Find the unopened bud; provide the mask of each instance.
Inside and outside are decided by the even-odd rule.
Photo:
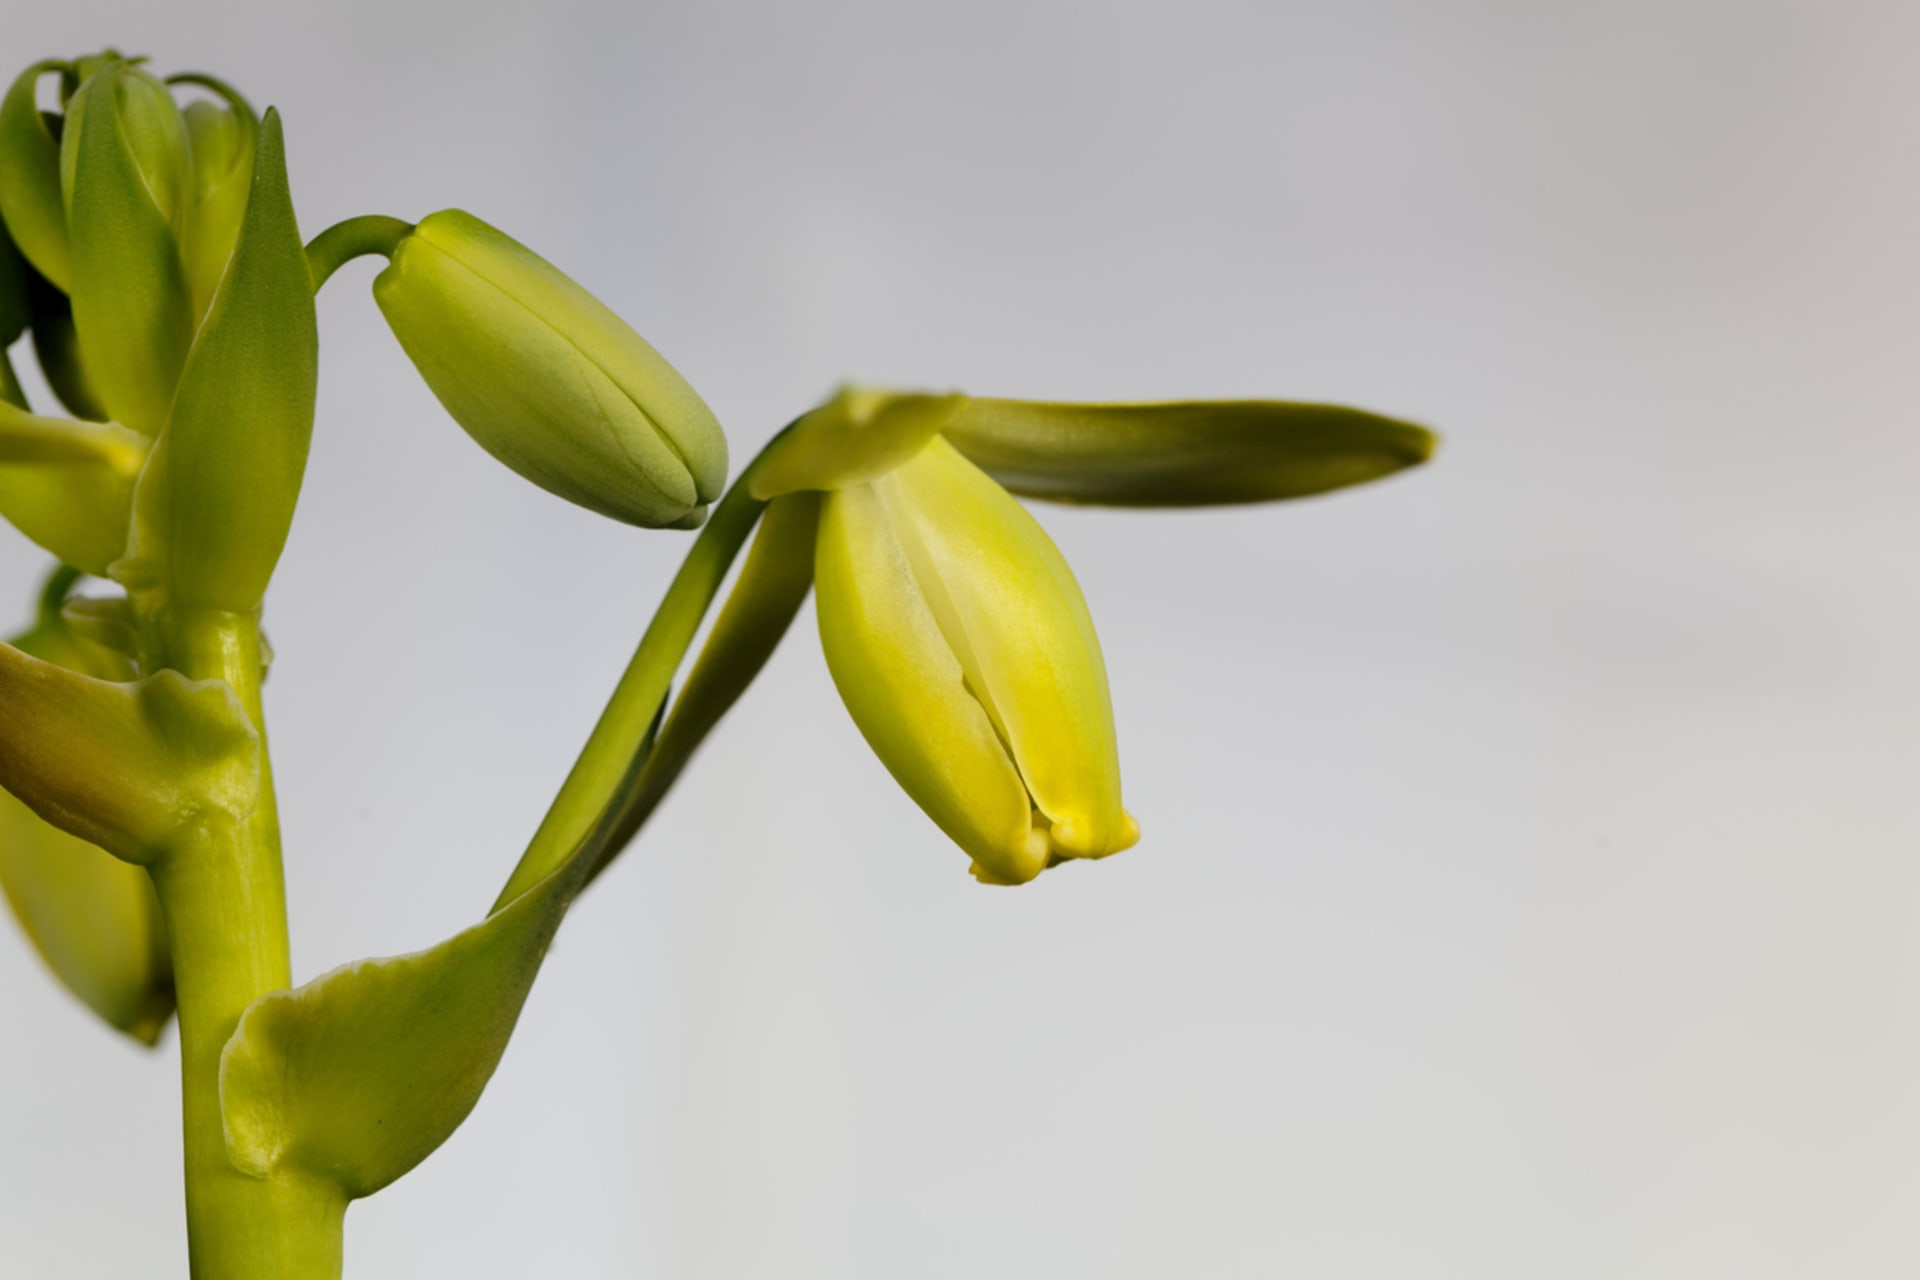
[[[450,210],[430,215],[400,242],[374,285],[375,297],[400,343],[442,404],[477,443],[518,474],[568,501],[630,524],[655,528],[696,522],[724,487],[727,465],[726,438],[713,414],[680,374],[621,319],[560,271],[518,242],[469,214]]]

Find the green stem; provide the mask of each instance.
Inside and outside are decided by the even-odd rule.
[[[413,225],[397,218],[379,215],[364,215],[336,223],[315,237],[305,248],[313,278],[313,288],[316,294],[331,275],[347,262],[357,257],[369,255],[391,256],[401,241],[414,230]]]
[[[159,858],[151,868],[171,943],[181,1033],[184,1154],[191,1274],[195,1280],[339,1280],[345,1202],[337,1191],[316,1182],[251,1178],[236,1169],[227,1156],[219,1089],[220,1055],[242,1013],[259,995],[291,985],[279,828],[261,706],[262,648],[256,616],[168,608],[150,621],[147,669],[173,668],[193,679],[222,679],[235,691],[262,738],[260,794],[253,811],[243,818],[210,817]]]
[[[253,134],[253,122],[257,119],[257,115],[248,101],[237,89],[223,80],[205,73],[189,72],[180,73],[167,77],[165,82],[169,85],[190,85],[207,89],[222,98],[235,115],[246,127],[246,140],[251,142]]]
[[[676,575],[600,719],[525,852],[494,905],[495,912],[554,870],[581,845],[618,799],[623,784],[631,780],[637,744],[643,743],[667,696],[674,675],[729,570],[766,505],[750,494],[744,474],[720,500]]]
[[[84,575],[78,570],[64,564],[52,571],[43,588],[38,611],[38,624],[44,628],[57,620],[73,589]]]

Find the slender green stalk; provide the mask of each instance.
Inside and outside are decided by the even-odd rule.
[[[400,219],[379,215],[364,215],[339,222],[323,231],[307,244],[306,251],[313,280],[313,289],[317,293],[329,277],[343,265],[354,258],[369,255],[390,256],[401,240],[413,231],[413,225]]]
[[[668,589],[607,706],[523,856],[493,906],[497,911],[557,867],[606,817],[633,765],[633,744],[641,741],[666,700],[671,681],[729,570],[767,504],[751,495],[744,474],[720,500]]]
[[[243,1012],[259,995],[291,985],[279,828],[261,708],[262,647],[256,617],[209,611],[162,610],[147,634],[149,670],[167,666],[195,679],[222,679],[236,692],[262,738],[260,795],[254,810],[243,818],[210,817],[156,862],[152,871],[168,930],[175,976],[181,1036],[184,1155],[189,1240],[193,1280],[337,1280],[341,1273],[341,1242],[345,1203],[337,1192],[316,1182],[252,1178],[237,1171],[227,1155],[219,1091],[220,1054]]]

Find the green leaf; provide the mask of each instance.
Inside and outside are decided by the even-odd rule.
[[[247,613],[259,605],[288,536],[309,450],[316,396],[318,344],[311,280],[288,189],[280,117],[270,109],[261,127],[251,194],[236,249],[186,367],[163,434],[139,490],[132,553],[115,575],[131,589],[163,584],[187,604]]]
[[[1009,489],[1027,496],[1064,502],[1138,507],[1215,505],[1303,497],[1373,480],[1428,460],[1437,444],[1433,433],[1417,425],[1341,406],[1273,401],[1176,402],[1144,404],[1069,404],[968,398],[942,429],[955,447]]]
[[[94,845],[54,828],[9,794],[0,791],[0,888],[32,944],[61,983],[111,1026],[148,1045],[155,1044],[173,1009],[173,985],[164,927],[151,880],[143,868],[127,864]],[[59,607],[74,574],[57,574],[36,627],[12,641],[22,652],[79,673],[107,680],[127,680],[134,672],[126,659],[83,642],[62,620]]]
[[[99,576],[125,551],[135,483],[148,449],[141,436],[112,424],[75,422],[30,414],[10,404],[0,403],[0,512],[25,535],[64,562]]]
[[[469,1115],[500,1062],[552,938],[574,897],[605,850],[613,826],[603,819],[543,878],[493,911],[486,919],[421,953],[349,963],[295,990],[268,993],[249,1006],[221,1055],[220,1088],[229,1156],[241,1171],[263,1179],[287,1171],[328,1181],[350,1200],[369,1196],[403,1176],[436,1150]],[[658,716],[633,755],[609,811],[625,803],[658,727]]]
[[[60,141],[35,101],[39,80],[50,72],[67,70],[67,64],[46,59],[29,67],[15,79],[0,104],[0,212],[15,243],[38,271],[64,291],[70,287],[71,274],[66,215],[60,178]]]
[[[269,993],[250,1006],[221,1057],[220,1085],[229,1153],[236,1167],[257,1178],[293,1170],[331,1182],[349,1199],[371,1195],[408,1172],[440,1146],[469,1114],[497,1066],[571,893],[573,877],[557,873],[489,918],[422,953],[347,965],[295,991]]]
[[[89,374],[112,419],[145,435],[156,434],[164,423],[194,333],[190,295],[169,209],[158,205],[122,128],[116,95],[121,78],[132,73],[112,63],[93,73],[69,103],[70,123],[62,142],[74,159],[69,203],[73,315]]]

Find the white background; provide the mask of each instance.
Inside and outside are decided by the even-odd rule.
[[[1040,511],[1080,576],[1107,647],[1138,849],[1013,891],[986,889],[869,755],[828,683],[809,612],[642,841],[569,917],[499,1074],[470,1123],[418,1172],[348,1215],[348,1276],[375,1277],[1472,1277],[1898,1277],[1920,1272],[1920,581],[1915,367],[1920,335],[1920,10],[1904,4],[1421,2],[805,4],[126,4],[17,5],[5,22],[8,66],[110,44],[227,77],[285,113],[295,195],[308,235],[344,216],[466,207],[528,241],[596,291],[674,359],[730,427],[737,461],[841,378],[1054,399],[1279,396],[1340,400],[1433,423],[1447,440],[1433,466],[1374,487],[1283,507],[1173,514]],[[608,692],[688,538],[617,528],[525,486],[452,427],[385,331],[356,263],[323,293],[320,415],[305,498],[266,616],[280,658],[268,693],[287,836],[296,976],[435,942],[485,910]],[[0,930],[0,1272],[12,1278],[182,1276],[174,1043],[148,1055],[98,1027]],[[0,529],[0,594],[23,619],[42,557]]]

